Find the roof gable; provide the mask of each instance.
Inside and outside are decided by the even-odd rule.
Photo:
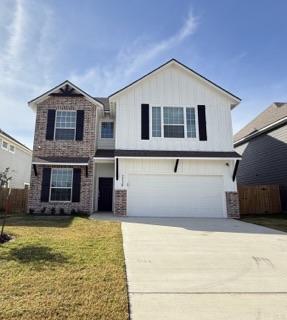
[[[91,96],[87,93],[72,83],[68,80],[66,80],[57,86],[51,89],[34,99],[33,99],[27,103],[32,109],[36,109],[37,104],[45,100],[51,96],[72,96],[83,97],[85,98],[92,103],[102,108],[104,107],[104,106],[103,102]]]
[[[241,100],[240,98],[234,95],[228,91],[203,76],[175,59],[171,59],[162,65],[148,73],[142,77],[136,80],[130,84],[119,90],[110,95],[109,98],[113,98],[118,95],[129,89],[142,81],[147,79],[152,75],[170,66],[175,65],[193,75],[194,77],[199,79],[203,81],[214,88],[218,91],[232,99],[233,102],[235,107]]]
[[[287,117],[287,103],[278,102],[274,102],[273,104],[266,109],[250,122],[237,133],[234,136],[234,141],[237,142],[243,139],[248,137],[253,134],[255,134],[260,130],[277,122]]]

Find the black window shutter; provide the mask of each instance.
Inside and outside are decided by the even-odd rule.
[[[198,117],[199,135],[199,140],[204,141],[208,140],[207,139],[206,121],[206,109],[205,105],[198,105]]]
[[[72,198],[72,202],[80,202],[81,177],[81,169],[79,168],[74,168],[73,171],[73,181]]]
[[[83,140],[84,121],[84,110],[78,110],[77,112],[76,129],[76,140]]]
[[[46,136],[46,140],[52,140],[54,139],[54,135],[55,119],[56,110],[50,109],[48,110],[47,119],[47,123]]]
[[[141,139],[144,140],[148,140],[149,138],[149,104],[142,104],[141,107]]]
[[[51,172],[51,168],[43,168],[42,175],[42,179],[41,196],[41,202],[48,202],[49,200],[50,186]]]

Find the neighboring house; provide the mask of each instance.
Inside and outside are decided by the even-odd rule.
[[[28,103],[37,112],[33,156],[33,164],[29,207],[35,211],[45,210],[49,213],[52,207],[59,211],[61,207],[68,213],[74,210],[89,212],[100,211],[112,211],[117,215],[140,216],[235,217],[239,216],[237,189],[233,174],[236,160],[241,157],[233,150],[231,111],[239,103],[240,99],[174,59],[106,98],[94,98],[68,81],[66,81]]]
[[[21,189],[30,184],[30,176],[32,155],[32,151],[27,147],[2,130],[0,128],[0,172],[2,172],[7,168],[9,168],[9,174],[12,178],[9,183],[9,187],[14,188],[19,188]]]
[[[234,137],[234,146],[237,152],[243,156],[238,168],[237,178],[238,184],[244,185],[257,184],[276,184],[280,185],[280,191],[282,206],[283,210],[287,211],[287,103],[275,102],[237,133]]]

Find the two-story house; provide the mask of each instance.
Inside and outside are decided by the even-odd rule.
[[[146,75],[106,98],[94,98],[68,81],[61,84],[28,103],[37,112],[36,121],[29,205],[30,209],[49,213],[51,209],[57,211],[63,208],[66,213],[77,210],[91,213],[97,211],[112,211],[117,215],[137,216],[200,217],[239,217],[237,189],[235,179],[236,161],[241,157],[233,150],[231,111],[240,102],[239,98],[202,76],[176,60],[172,59]]]
[[[30,184],[30,178],[32,155],[32,151],[26,146],[17,140],[6,132],[0,129],[0,172],[2,172],[7,168],[9,168],[8,176],[12,178],[9,182],[9,187],[19,189],[23,189]]]

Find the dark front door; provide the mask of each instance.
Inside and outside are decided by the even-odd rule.
[[[99,184],[98,203],[98,211],[112,211],[112,207],[113,189],[113,178],[99,178]]]

